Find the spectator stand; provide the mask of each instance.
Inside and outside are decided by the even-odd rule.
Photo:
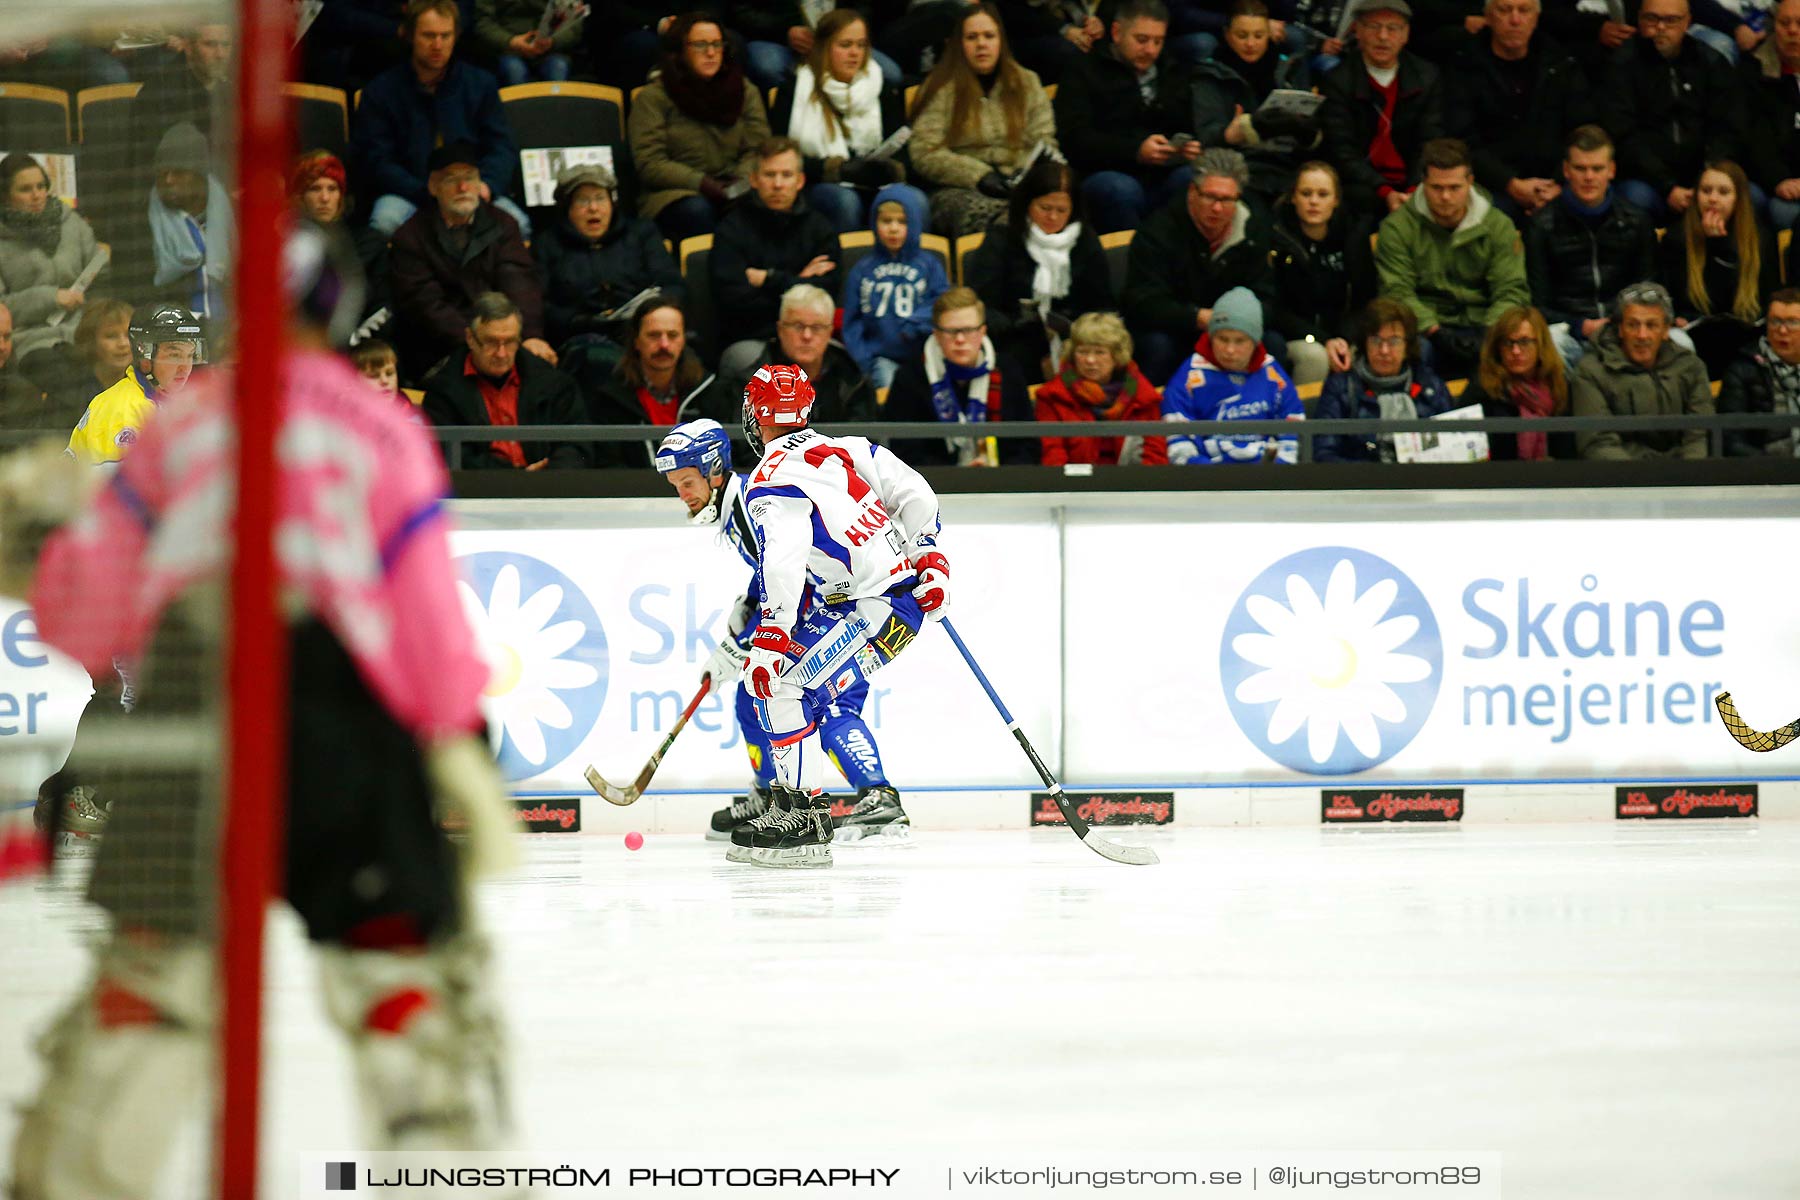
[[[626,135],[625,94],[615,86],[573,81],[527,83],[500,88],[499,94],[506,119],[520,151],[551,151],[548,177],[552,183],[563,161],[559,151],[577,148],[606,147],[612,152],[611,168],[620,188],[616,203],[620,212],[635,212],[635,171]],[[521,161],[519,201],[526,206],[537,228],[546,228],[555,217],[552,204],[533,203],[525,191],[526,172]]]
[[[952,276],[959,287],[965,284],[965,266],[970,256],[980,248],[986,238],[982,231],[957,237],[955,248],[955,269]]]
[[[115,242],[121,222],[135,222],[151,180],[132,178],[134,105],[142,84],[133,82],[84,89],[76,94],[76,113],[80,143],[77,152],[77,179],[108,181],[104,187],[89,186],[78,207],[101,241]]]
[[[283,85],[283,95],[294,105],[297,145],[300,151],[325,150],[344,162],[350,162],[348,121],[349,105],[345,93],[339,88],[292,82]]]
[[[710,285],[708,266],[713,244],[713,234],[704,234],[684,239],[681,244],[678,260],[687,290],[684,307],[687,326],[689,346],[711,370],[716,368],[721,348],[718,344],[718,320]]]
[[[69,94],[61,89],[27,84],[0,83],[0,148],[8,152],[66,153],[72,144]]]
[[[1101,235],[1099,240],[1106,259],[1110,279],[1114,295],[1122,297],[1126,286],[1129,249],[1135,235],[1135,229],[1127,229]]]

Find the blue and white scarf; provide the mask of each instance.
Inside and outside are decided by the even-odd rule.
[[[924,347],[924,361],[934,413],[940,422],[981,423],[989,419],[989,394],[999,395],[1000,374],[992,341],[984,336],[978,361],[975,365],[967,367],[948,362],[935,338],[927,338]],[[978,458],[987,458],[979,442],[946,439],[948,445],[958,454],[958,465],[966,465]]]

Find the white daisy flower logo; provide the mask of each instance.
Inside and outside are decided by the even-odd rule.
[[[1351,548],[1331,547],[1304,551],[1275,563],[1244,591],[1227,622],[1221,654],[1221,674],[1229,707],[1242,730],[1278,763],[1306,773],[1335,775],[1363,771],[1391,757],[1411,741],[1432,709],[1441,679],[1442,651],[1436,622],[1421,592],[1404,574],[1378,557]]]
[[[597,615],[583,593],[562,573],[538,559],[506,552],[482,552],[462,558],[462,599],[492,672],[482,707],[499,740],[498,759],[508,781],[531,778],[557,765],[578,747],[596,723],[604,696],[607,673],[606,643]]]

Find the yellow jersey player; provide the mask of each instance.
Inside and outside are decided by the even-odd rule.
[[[94,397],[69,438],[68,452],[79,461],[89,465],[116,464],[142,434],[143,425],[161,402],[185,388],[195,366],[205,361],[205,342],[201,324],[188,310],[174,305],[159,305],[146,320],[132,322],[129,329],[134,355],[133,366],[117,383]]]

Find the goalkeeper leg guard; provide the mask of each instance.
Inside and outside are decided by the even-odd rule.
[[[215,985],[213,956],[199,942],[116,935],[100,953],[95,981],[61,1016],[39,1042],[46,1077],[35,1099],[23,1110],[13,1146],[12,1200],[140,1200],[151,1193],[192,1102],[204,1092],[210,1072]]]

